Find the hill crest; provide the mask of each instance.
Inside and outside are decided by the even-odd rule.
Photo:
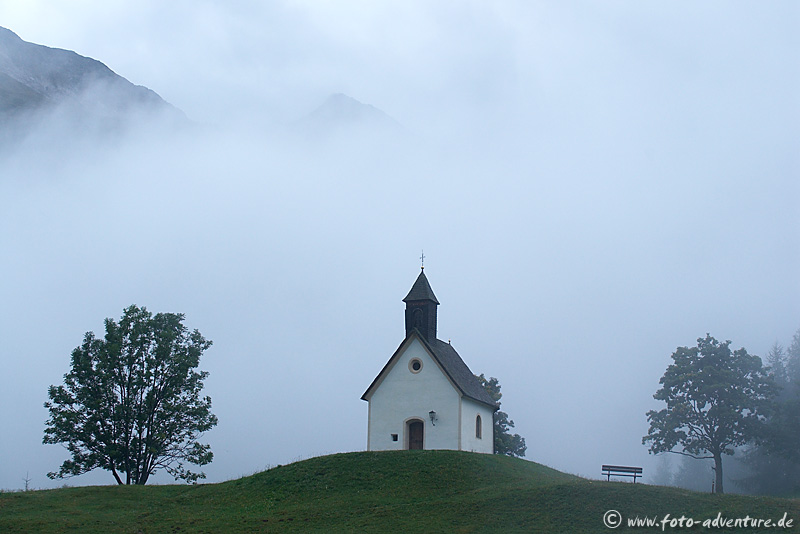
[[[565,474],[533,462],[503,456],[451,451],[383,451],[346,453],[313,458],[219,484],[194,485],[90,487],[0,494],[0,532],[62,532],[68,530],[87,532],[405,532],[533,532],[595,533],[607,530],[602,521],[607,510],[618,510],[624,518],[685,514],[692,517],[715,517],[719,512],[728,517],[780,518],[786,513],[791,518],[800,519],[800,499],[759,498],[736,495],[713,495],[637,483],[588,480]]]

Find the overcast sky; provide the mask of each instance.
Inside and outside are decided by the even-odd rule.
[[[0,3],[0,23],[25,40],[93,57],[136,84],[148,86],[205,128],[197,135],[133,135],[123,143],[24,149],[0,159],[0,245],[4,264],[0,281],[0,488],[20,488],[27,473],[34,488],[59,486],[44,476],[68,457],[61,447],[41,444],[48,385],[59,384],[85,331],[102,332],[104,317],[119,317],[128,304],[186,314],[186,324],[215,342],[201,362],[220,425],[205,436],[215,454],[208,481],[222,481],[309,456],[366,448],[367,404],[359,398],[403,339],[403,299],[418,274],[420,250],[425,249],[427,275],[439,301],[439,337],[454,345],[473,372],[500,378],[504,409],[528,444],[527,458],[570,473],[599,478],[601,463],[645,466],[645,482],[657,463],[641,443],[660,378],[677,346],[691,346],[707,333],[763,357],[775,341],[787,344],[800,325],[800,62],[800,5],[794,2],[338,2],[10,0]],[[339,91],[382,110],[403,125],[409,135],[390,142],[366,134],[320,144],[283,135],[284,129]],[[112,483],[111,475],[101,472],[70,479],[69,485]]]

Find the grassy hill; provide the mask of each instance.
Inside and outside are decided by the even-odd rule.
[[[646,516],[662,518],[666,514],[703,519],[724,516],[780,519],[786,513],[796,523],[792,529],[764,529],[773,532],[800,531],[800,500],[705,494],[676,489],[619,482],[592,481],[571,476],[532,462],[504,457],[447,451],[404,451],[339,454],[311,459],[220,484],[133,487],[127,486],[86,487],[0,494],[0,532],[165,533],[213,532],[538,532],[590,533],[609,531],[603,524],[603,514],[610,509],[618,510],[623,517]],[[759,529],[704,529],[696,526],[691,531],[755,532]],[[617,531],[630,530],[623,524]]]

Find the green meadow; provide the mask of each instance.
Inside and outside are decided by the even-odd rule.
[[[627,518],[686,518],[710,521],[718,517],[780,520],[785,515],[794,522],[793,528],[722,528],[697,524],[690,528],[666,525],[664,532],[800,532],[800,499],[791,499],[709,494],[636,483],[589,480],[562,473],[533,462],[506,457],[449,451],[352,452],[314,458],[223,483],[191,485],[81,487],[0,494],[0,533],[133,533],[372,532],[451,532],[456,533],[505,532],[593,533],[619,531],[660,531],[662,526],[627,528]],[[623,524],[611,531],[602,520],[609,509],[620,512]]]

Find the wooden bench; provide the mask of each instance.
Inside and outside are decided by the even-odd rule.
[[[602,474],[607,476],[607,480],[610,481],[610,476],[624,476],[633,477],[633,482],[635,483],[637,477],[642,477],[643,468],[639,467],[620,466],[610,465],[602,465]]]

